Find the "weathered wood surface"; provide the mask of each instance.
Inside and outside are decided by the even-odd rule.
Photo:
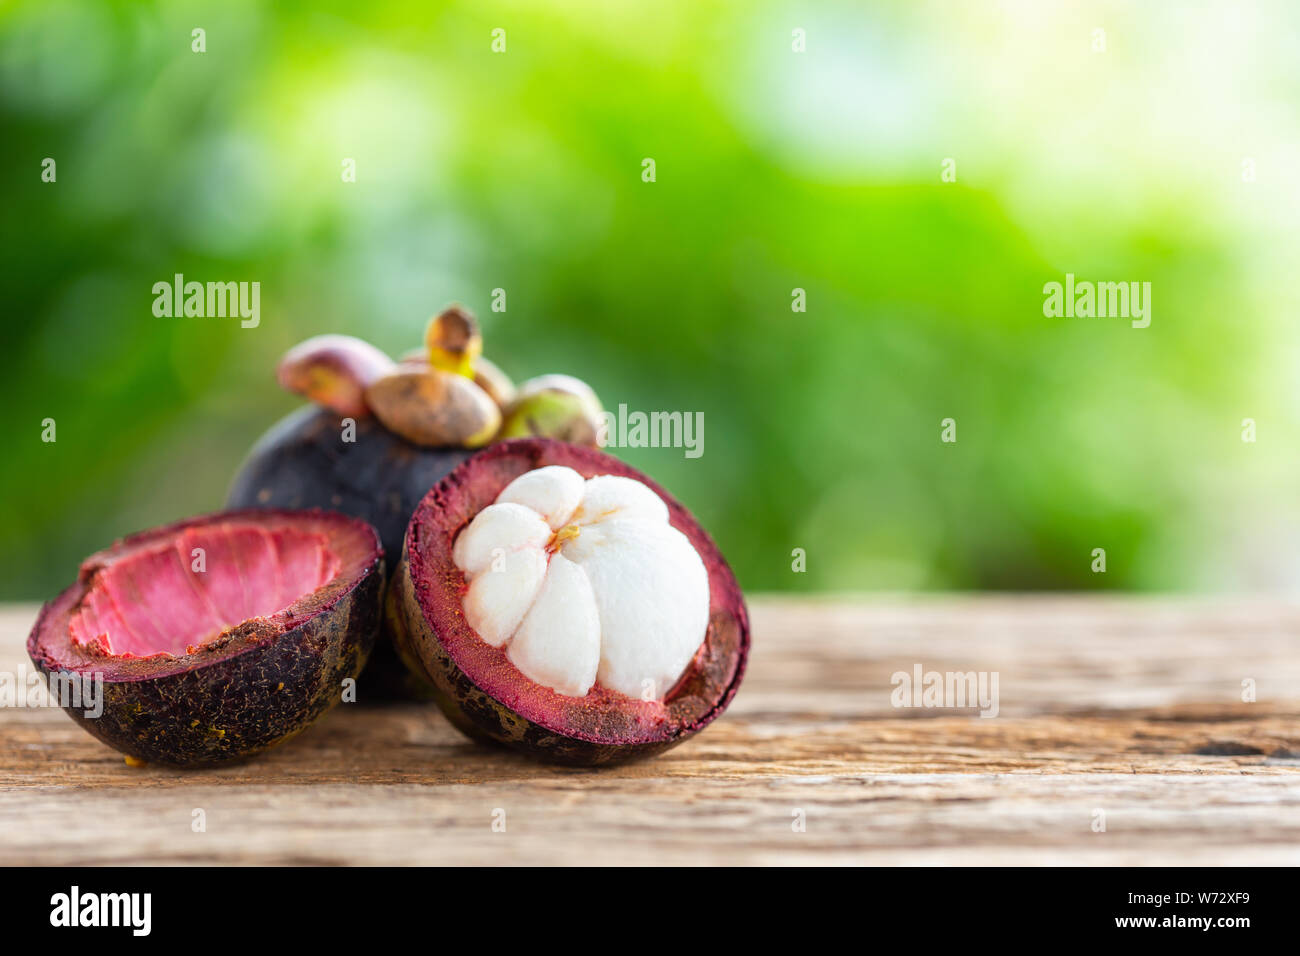
[[[553,768],[469,744],[430,707],[342,705],[298,739],[246,765],[199,773],[130,767],[55,709],[0,709],[0,863],[889,863],[1080,863],[1085,864],[1300,863],[1300,606],[1276,603],[1113,598],[943,597],[857,600],[754,599],[755,650],[746,682],[729,713],[698,737],[655,761],[597,772]],[[1000,716],[980,719],[973,710],[897,709],[890,704],[891,675],[920,664],[928,671],[998,671]],[[35,608],[0,610],[0,671],[19,674],[28,667],[22,648]],[[1242,680],[1255,681],[1257,701],[1242,703]],[[205,811],[206,832],[192,831],[193,810]],[[496,810],[505,811],[505,833],[491,829]],[[1105,813],[1105,832],[1093,831],[1098,810]],[[791,826],[799,810],[807,821],[803,833]]]

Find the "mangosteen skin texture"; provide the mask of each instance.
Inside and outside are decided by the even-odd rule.
[[[355,418],[355,441],[344,442],[344,420],[334,412],[308,404],[285,417],[258,440],[234,478],[227,500],[227,508],[323,508],[363,519],[378,529],[390,570],[397,562],[412,512],[432,486],[475,451],[461,448],[423,448],[388,432],[374,417]],[[431,699],[433,688],[400,660],[387,634],[381,634],[361,679],[359,699]]]
[[[376,640],[381,614],[384,562],[378,551],[365,573],[348,591],[289,630],[280,631],[256,620],[243,623],[232,640],[238,643],[232,655],[209,660],[202,651],[153,664],[148,658],[130,662],[135,673],[104,676],[102,714],[92,719],[82,708],[64,707],[68,714],[90,734],[126,755],[148,762],[184,768],[215,766],[249,758],[300,733],[342,699],[343,680],[358,677]],[[44,606],[28,641],[29,657],[47,679],[62,668],[37,650],[37,638],[64,598],[81,585],[75,585]]]
[[[480,453],[473,465],[499,474],[491,493],[470,492],[477,502],[471,510],[464,507],[467,467],[452,472],[431,490],[413,518],[384,605],[385,625],[405,662],[425,675],[435,689],[432,696],[452,724],[473,740],[506,746],[547,762],[578,766],[611,765],[651,757],[680,744],[712,722],[732,701],[744,676],[750,645],[749,620],[740,587],[715,544],[674,498],[646,476],[600,451],[547,439],[526,438],[501,442]],[[583,714],[588,725],[556,731],[518,713],[476,684],[450,654],[438,629],[469,630],[459,609],[442,625],[429,622],[420,597],[432,590],[462,596],[466,586],[461,572],[435,558],[428,578],[412,572],[412,547],[428,547],[448,558],[454,537],[513,477],[546,464],[563,464],[586,474],[621,474],[641,481],[663,498],[679,530],[691,529],[688,535],[710,569],[712,599],[707,637],[690,668],[665,700],[668,722],[656,739],[607,741],[592,738],[619,722],[617,715]],[[446,543],[419,546],[423,516],[457,514],[446,530]],[[581,699],[574,699],[574,713],[584,714]]]

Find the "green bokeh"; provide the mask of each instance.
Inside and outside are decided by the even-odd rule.
[[[1077,588],[1287,589],[1300,562],[1296,538],[1295,222],[1300,73],[1279,36],[1295,36],[1296,12],[1264,4],[1233,34],[1204,10],[1105,8],[1108,49],[1091,50],[1093,24],[1066,13],[977,10],[974,4],[898,4],[870,14],[851,4],[322,4],[53,2],[10,5],[0,11],[0,100],[6,433],[0,544],[0,599],[46,598],[71,580],[80,558],[126,532],[220,507],[233,470],[259,433],[298,403],[274,385],[275,359],[300,338],[327,331],[361,334],[395,355],[418,343],[426,317],[450,301],[463,301],[484,321],[488,355],[518,379],[555,370],[588,379],[609,407],[704,412],[704,456],[688,460],[679,448],[618,451],[674,491],[715,535],[747,589]],[[1132,330],[1123,319],[1045,319],[1041,286],[1069,271],[1083,278],[1152,282],[1153,325]],[[180,272],[190,279],[261,282],[261,326],[214,318],[155,318],[150,288]],[[940,443],[940,421],[957,420],[958,443]],[[940,181],[943,158],[957,158],[957,182]],[[1258,421],[1259,442],[1240,440],[1246,417]],[[41,182],[43,158],[57,160],[57,182]],[[1091,572],[1096,547],[1107,549],[1107,574]],[[357,183],[342,182],[342,159],[356,159]],[[57,442],[40,441],[43,419],[56,419]],[[490,311],[494,288],[507,290],[506,312]],[[206,30],[206,53],[191,51],[193,28]],[[794,288],[806,290],[807,312],[791,312]],[[506,29],[506,53],[490,48],[495,27]],[[1259,165],[1258,180],[1243,182],[1243,157]],[[806,550],[806,572],[791,571],[793,549]],[[807,50],[792,51],[793,29],[806,29]],[[642,181],[643,159],[656,161],[656,182]]]

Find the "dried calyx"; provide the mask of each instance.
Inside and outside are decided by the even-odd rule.
[[[515,398],[516,390],[515,385],[508,375],[489,359],[481,356],[474,363],[473,381],[488,394],[503,411]]]
[[[383,425],[394,433],[417,445],[426,447],[457,446],[471,448],[486,445],[496,433],[501,419],[499,408],[486,393],[469,379],[458,374],[440,371],[432,367],[414,369],[404,366],[378,380],[365,390],[366,402]]]
[[[373,414],[387,430],[417,446],[477,448],[495,440],[524,436],[552,437],[595,447],[602,406],[588,385],[570,376],[550,375],[527,381],[519,390],[498,366],[482,357],[483,339],[474,315],[455,304],[431,319],[426,330],[424,349],[406,354],[398,364],[370,344],[350,336],[332,335],[314,337],[287,352],[279,367],[280,385],[344,416],[360,417]]]
[[[513,401],[506,406],[499,438],[546,437],[594,447],[598,446],[602,412],[601,404],[591,387],[579,379],[564,374],[547,374],[525,381],[516,391]]]
[[[278,379],[281,387],[301,395],[344,416],[361,417],[370,413],[364,397],[364,390],[396,368],[390,358],[371,344],[351,336],[330,334],[313,337],[290,349],[281,361],[278,370]]]

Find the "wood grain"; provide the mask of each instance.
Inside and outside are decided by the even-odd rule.
[[[751,601],[756,645],[747,680],[729,713],[695,739],[652,762],[598,771],[553,768],[466,742],[431,708],[418,705],[342,705],[297,739],[245,765],[199,772],[130,767],[56,709],[0,708],[0,863],[325,863],[360,864],[679,863],[1089,864],[1300,863],[1300,607],[1276,602],[1211,602],[1169,598],[955,597]],[[926,670],[998,672],[999,716],[981,719],[974,709],[902,709],[891,706],[891,675],[919,664]],[[0,608],[0,672],[21,675],[29,671],[22,645],[36,608]],[[1254,681],[1256,702],[1242,702],[1242,681]],[[191,828],[196,808],[204,812],[206,831]],[[504,810],[505,832],[491,826]],[[1106,831],[1093,831],[1101,810]]]

